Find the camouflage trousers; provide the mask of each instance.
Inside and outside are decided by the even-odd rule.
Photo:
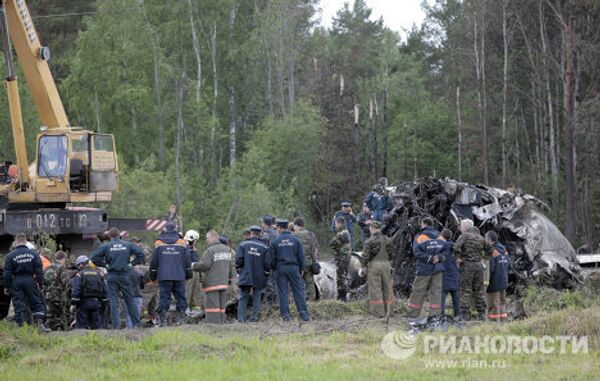
[[[351,252],[344,251],[340,252],[335,252],[335,263],[337,268],[336,279],[337,281],[338,299],[343,298],[345,299],[348,289],[348,273],[350,261]]]
[[[483,293],[484,291],[484,273],[483,264],[480,262],[462,262],[460,269],[460,291],[461,293],[460,302],[463,315],[467,320],[470,319],[470,311],[472,306],[475,308],[480,316],[485,316],[486,306]]]
[[[488,319],[492,321],[502,321],[506,320],[508,316],[507,314],[506,289],[501,291],[493,292],[487,292],[486,295],[487,303]]]
[[[305,287],[307,298],[307,300],[311,300],[312,301],[316,300],[317,295],[316,294],[316,288],[314,282],[312,271],[312,267],[308,266],[304,268],[303,278],[305,283]]]
[[[46,321],[47,327],[54,331],[63,330],[68,330],[73,319],[69,310],[70,305],[68,301],[64,300],[47,300]]]
[[[376,261],[369,264],[367,279],[368,287],[369,305],[371,314],[381,318],[386,317],[393,301],[392,283],[390,274],[391,264],[387,261]]]
[[[408,317],[412,319],[419,317],[426,297],[428,298],[429,305],[428,303],[429,316],[435,316],[440,314],[441,308],[441,301],[442,285],[443,271],[429,275],[417,275],[412,286],[412,290],[408,304]]]

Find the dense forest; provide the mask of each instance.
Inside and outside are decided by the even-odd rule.
[[[364,0],[351,1],[338,11],[330,28],[324,28],[318,21],[319,0],[108,0],[83,2],[71,0],[29,0],[29,4],[41,41],[53,49],[51,65],[72,124],[115,134],[120,157],[121,189],[109,210],[116,216],[163,216],[171,202],[178,205],[187,228],[206,229],[215,226],[233,237],[264,213],[290,217],[299,211],[311,221],[310,228],[324,232],[332,213],[343,199],[359,204],[378,177],[386,176],[392,181],[427,176],[448,177],[506,188],[519,188],[546,201],[551,216],[575,244],[597,245],[600,231],[600,64],[600,2],[594,0],[437,0],[423,3],[427,19],[402,35],[387,28],[381,19],[375,19]],[[0,91],[0,144],[7,158],[13,155],[6,95]],[[29,137],[35,136],[39,123],[24,81],[21,89]]]

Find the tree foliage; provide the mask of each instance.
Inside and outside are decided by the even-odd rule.
[[[52,67],[73,124],[115,134],[121,163],[121,190],[109,210],[119,216],[161,216],[171,202],[178,202],[186,227],[201,229],[218,228],[237,238],[240,231],[265,213],[289,217],[302,213],[315,226],[325,227],[341,199],[360,203],[375,180],[384,175],[393,180],[427,175],[458,177],[471,182],[483,182],[487,173],[490,185],[520,188],[548,200],[555,218],[570,228],[564,196],[576,196],[577,240],[591,244],[600,229],[600,175],[597,163],[600,146],[598,106],[598,67],[600,6],[593,0],[562,0],[447,0],[423,3],[427,18],[422,25],[400,34],[387,28],[382,19],[375,20],[366,0],[352,0],[338,11],[329,30],[319,25],[315,16],[320,3],[315,0],[173,0],[107,0],[74,5],[69,1],[30,1],[41,38],[48,46],[58,45]],[[21,87],[28,137],[34,136],[38,123],[27,88]],[[574,130],[575,188],[570,189],[567,175],[569,146],[564,136]],[[568,93],[567,39],[574,35],[574,94]],[[6,132],[9,124],[5,95],[0,93],[0,123]],[[9,157],[13,149],[7,132],[0,143]],[[569,100],[574,100],[574,119],[567,113]],[[571,19],[573,35],[565,27]],[[462,141],[459,154],[459,121]]]

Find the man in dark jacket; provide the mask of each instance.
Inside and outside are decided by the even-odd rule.
[[[433,220],[428,217],[422,219],[421,224],[421,230],[414,239],[413,246],[413,252],[416,258],[416,277],[413,284],[408,306],[408,314],[409,320],[415,320],[419,318],[425,297],[428,295],[430,317],[439,315],[441,309],[440,300],[441,302],[442,280],[444,268],[444,250],[446,246],[445,241],[440,238],[440,234],[437,230],[433,228]]]
[[[276,221],[279,235],[271,244],[270,250],[272,257],[272,268],[276,273],[276,282],[278,291],[280,312],[282,320],[287,321],[291,321],[288,298],[288,285],[291,286],[292,292],[300,318],[304,321],[311,320],[307,309],[305,285],[302,276],[305,265],[305,259],[302,244],[299,238],[288,231],[289,221],[280,219]]]
[[[364,202],[371,211],[373,220],[383,222],[386,213],[392,210],[394,206],[393,202],[384,186],[380,184],[376,184],[373,189],[366,197]]]
[[[372,191],[368,193],[365,198],[364,203],[369,209],[372,213],[374,219],[379,221],[383,217],[375,214],[376,209],[379,207],[380,203],[381,194],[383,193],[383,187],[380,183],[373,186]]]
[[[250,234],[250,238],[241,242],[238,246],[236,251],[235,264],[236,269],[239,276],[238,281],[238,286],[240,289],[240,296],[238,304],[238,320],[241,322],[247,322],[247,305],[251,293],[253,301],[253,308],[251,322],[258,322],[260,311],[261,293],[266,285],[267,278],[270,272],[270,267],[268,255],[268,246],[259,238],[261,234],[262,230],[259,226],[252,226],[249,228]]]
[[[331,231],[336,233],[337,227],[336,222],[338,218],[343,217],[345,222],[345,226],[347,230],[350,235],[351,241],[351,249],[353,250],[355,249],[354,231],[354,223],[357,223],[357,219],[352,210],[352,204],[349,202],[342,202],[341,205],[342,209],[336,212],[332,220],[331,225]]]
[[[107,287],[104,278],[99,270],[90,265],[88,257],[83,255],[76,258],[76,266],[79,271],[72,277],[71,282],[72,293],[71,298],[71,312],[76,311],[76,321],[75,328],[96,330],[101,328],[102,320],[101,311],[103,306],[106,306],[107,300]]]
[[[141,266],[134,266],[130,272],[130,276],[132,285],[132,293],[134,297],[134,301],[139,314],[141,319],[143,307],[143,290],[145,289],[144,278],[144,274],[140,267]],[[125,322],[126,328],[133,329],[133,324],[131,320],[131,315],[127,309],[127,305],[123,302],[124,309],[125,313]]]
[[[119,313],[119,300],[121,294],[126,304],[134,327],[141,328],[140,316],[136,308],[132,289],[131,278],[129,273],[133,266],[144,263],[144,253],[141,248],[128,241],[120,240],[120,230],[111,227],[108,234],[111,240],[98,248],[92,253],[92,262],[97,266],[102,267],[106,267],[107,271],[108,295],[110,307],[112,324],[112,329],[121,329],[121,323]],[[130,259],[134,256],[133,260]]]
[[[192,278],[192,273],[189,249],[185,241],[179,238],[175,225],[171,223],[167,223],[165,230],[156,242],[150,265],[150,279],[154,281],[158,279],[159,285],[159,308],[160,326],[167,326],[167,313],[169,309],[172,294],[175,297],[178,315],[178,325],[183,323],[185,319],[185,311],[187,307],[187,303],[185,293],[185,280]]]
[[[454,244],[454,254],[460,266],[460,280],[461,308],[463,317],[468,320],[472,317],[470,311],[473,303],[479,315],[479,320],[485,320],[485,314],[486,306],[484,296],[484,269],[482,261],[483,257],[491,255],[491,247],[479,233],[478,229],[474,227],[472,220],[465,219],[460,222],[461,235]]]
[[[227,290],[234,280],[234,262],[231,249],[220,241],[218,232],[211,230],[206,235],[207,248],[204,253],[199,262],[192,264],[193,270],[203,273],[203,291],[205,294],[205,301],[206,323],[222,324],[225,323],[225,310],[227,299]]]
[[[499,242],[497,233],[493,231],[489,231],[486,235],[486,240],[493,248],[492,255],[489,262],[490,272],[490,281],[487,290],[487,303],[488,319],[492,321],[505,321],[507,318],[506,290],[508,287],[508,274],[510,265],[510,261],[506,248]]]
[[[41,258],[36,251],[28,248],[25,234],[20,233],[15,236],[14,249],[5,257],[4,276],[5,294],[11,295],[15,313],[15,320],[20,327],[25,323],[30,324],[30,320],[29,311],[32,311],[34,323],[39,327],[40,331],[45,332],[49,331],[44,324],[45,310],[43,295],[44,278]]]
[[[454,318],[461,318],[459,289],[459,273],[457,264],[453,254],[452,230],[447,229],[443,229],[441,233],[442,238],[446,241],[443,255],[445,258],[445,269],[443,274],[442,287],[441,314],[445,315],[446,296],[450,295],[452,299],[454,314]]]

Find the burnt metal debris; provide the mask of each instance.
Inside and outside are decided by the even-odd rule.
[[[393,276],[395,291],[398,296],[408,296],[415,276],[415,259],[411,252],[412,241],[420,227],[420,219],[424,217],[433,217],[437,228],[450,228],[457,239],[460,221],[466,218],[472,219],[482,235],[491,230],[497,231],[501,242],[508,248],[512,264],[509,279],[511,286],[508,293],[520,295],[523,288],[530,284],[541,284],[559,289],[572,288],[582,281],[581,270],[576,258],[576,252],[571,244],[560,231],[541,211],[549,209],[541,200],[517,190],[503,190],[483,185],[473,185],[446,178],[442,179],[427,177],[413,181],[404,181],[398,182],[387,188],[394,199],[395,207],[385,216],[383,231],[393,239],[395,251],[393,262]]]

